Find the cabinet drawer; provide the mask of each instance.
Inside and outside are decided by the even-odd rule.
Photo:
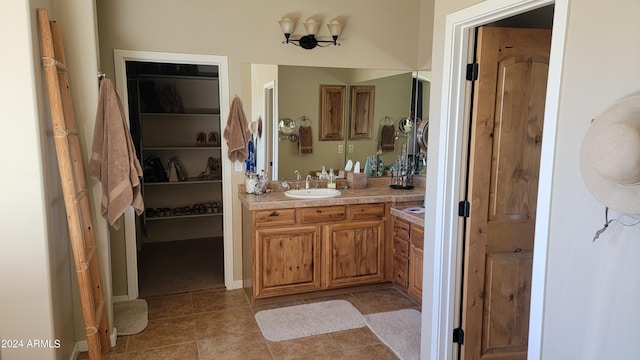
[[[420,249],[423,249],[424,236],[424,232],[423,228],[415,225],[414,224],[411,228],[410,239],[411,243],[415,246]]]
[[[257,227],[271,226],[280,225],[291,225],[295,224],[295,209],[279,209],[275,210],[263,210],[255,212],[255,222]]]
[[[394,254],[396,254],[404,257],[408,257],[409,255],[409,243],[408,241],[401,238],[397,237],[394,236],[393,241],[393,246]]]
[[[394,235],[393,233],[394,238],[396,237],[400,237],[404,239],[409,240],[410,232],[410,224],[399,219],[395,218],[393,224],[393,229]]]
[[[345,206],[332,206],[312,208],[306,208],[298,209],[299,213],[300,221],[301,224],[308,223],[328,222],[337,221],[341,221],[346,219],[346,213]]]
[[[408,286],[408,270],[409,264],[407,259],[397,255],[394,255],[393,262],[393,281],[401,286],[406,289]]]
[[[384,212],[385,210],[384,203],[375,203],[373,204],[357,204],[351,205],[350,220],[380,219],[384,218]]]

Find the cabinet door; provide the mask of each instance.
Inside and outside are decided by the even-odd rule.
[[[257,237],[255,253],[254,279],[255,281],[254,292],[255,298],[315,290],[320,288],[320,246],[319,228],[315,226],[303,226],[284,229],[263,229],[256,232]]]
[[[324,249],[324,277],[327,288],[333,287],[378,282],[384,279],[383,243],[384,221],[360,221],[355,222],[331,225],[326,225]]]
[[[418,301],[421,302],[422,296],[423,265],[423,253],[424,231],[422,227],[414,225],[411,225],[410,238],[409,263],[409,286],[408,291],[410,295]]]
[[[419,302],[423,301],[422,300],[422,292],[423,270],[423,249],[419,248],[412,244],[410,249],[409,270],[409,286],[408,291],[411,296]]]

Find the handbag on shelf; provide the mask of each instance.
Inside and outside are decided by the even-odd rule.
[[[167,171],[165,170],[161,160],[155,156],[151,155],[145,159],[143,163],[143,177],[145,182],[167,182],[168,180]]]

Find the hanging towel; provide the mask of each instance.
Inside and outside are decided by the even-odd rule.
[[[131,205],[135,211],[139,215],[144,211],[144,205],[141,192],[140,178],[143,173],[132,142],[121,102],[110,79],[102,79],[100,86],[93,141],[90,163],[90,176],[100,182],[102,186],[101,215],[117,230],[120,226],[120,219],[125,210]]]
[[[394,151],[395,147],[395,126],[393,125],[384,125],[382,129],[382,133],[381,148],[382,151]]]
[[[311,126],[299,126],[299,136],[298,140],[299,148],[299,154],[301,155],[312,154],[312,130]]]
[[[226,126],[223,135],[228,145],[228,156],[231,161],[243,161],[247,158],[248,154],[247,144],[251,138],[251,135],[241,101],[239,97],[235,96],[232,102]]]

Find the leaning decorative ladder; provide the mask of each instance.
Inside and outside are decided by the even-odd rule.
[[[109,352],[111,348],[105,302],[102,290],[99,264],[91,217],[90,207],[76,124],[73,109],[64,52],[60,30],[55,21],[49,21],[46,9],[37,9],[42,58],[51,115],[58,165],[61,181],[78,283],[90,359],[102,359],[101,352]]]

